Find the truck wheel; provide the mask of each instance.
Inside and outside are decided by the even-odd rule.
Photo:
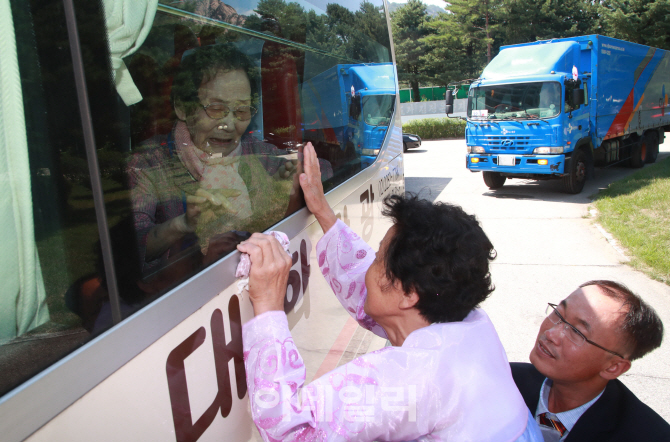
[[[507,178],[499,173],[495,172],[491,172],[483,171],[483,178],[486,185],[491,189],[497,189],[502,188]]]
[[[648,149],[647,143],[647,139],[645,136],[640,142],[634,145],[631,149],[631,157],[629,160],[629,167],[634,168],[641,168],[645,163],[647,155]]]
[[[586,155],[583,150],[580,149],[575,151],[571,159],[570,166],[569,175],[563,177],[563,188],[566,193],[573,194],[577,194],[581,192],[584,186],[586,179]]]
[[[647,148],[646,163],[655,163],[659,152],[659,142],[658,135],[655,131],[651,131],[645,134],[645,139],[647,144]]]

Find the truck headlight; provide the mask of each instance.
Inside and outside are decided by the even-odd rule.
[[[533,153],[536,154],[561,154],[565,151],[564,150],[563,146],[554,146],[550,147],[539,147],[534,149]]]
[[[481,154],[485,153],[485,149],[481,146],[467,146],[467,153],[477,153]]]
[[[363,155],[370,156],[376,156],[379,154],[380,150],[381,149],[365,149],[365,148],[361,150],[361,154]]]

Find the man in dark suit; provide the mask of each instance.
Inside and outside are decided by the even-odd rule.
[[[561,442],[670,441],[670,425],[640,400],[617,379],[630,368],[631,362],[660,346],[663,335],[663,325],[655,311],[625,286],[611,281],[590,281],[581,286],[558,305],[549,304],[547,318],[543,321],[534,347],[530,355],[530,363],[511,363],[514,379],[526,403],[539,425],[546,442]]]

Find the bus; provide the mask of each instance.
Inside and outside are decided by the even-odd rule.
[[[375,248],[390,224],[381,217],[381,201],[389,194],[405,192],[397,78],[387,1],[377,0],[329,2],[318,0],[0,0],[0,175],[4,191],[0,201],[0,421],[3,441],[116,441],[120,440],[243,441],[260,439],[250,416],[242,349],[242,325],[254,316],[250,301],[234,275],[240,257],[234,246],[253,232],[277,230],[289,235],[292,266],[284,305],[293,337],[305,360],[308,382],[369,349],[371,338],[342,309],[318,269],[314,251],[321,229],[302,202],[296,178],[302,146],[312,142],[319,156],[327,199],[340,218]],[[311,80],[338,66],[352,67],[374,85],[376,72],[384,72],[383,85],[392,84],[387,105],[360,106],[361,88],[353,81],[345,90],[315,89]],[[359,119],[376,122],[375,146],[352,146],[368,138],[356,133]],[[322,104],[334,97],[343,103],[335,114]]]

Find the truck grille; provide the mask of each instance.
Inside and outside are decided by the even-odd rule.
[[[486,142],[491,150],[509,151],[526,150],[531,144],[531,136],[489,136],[485,138]]]

